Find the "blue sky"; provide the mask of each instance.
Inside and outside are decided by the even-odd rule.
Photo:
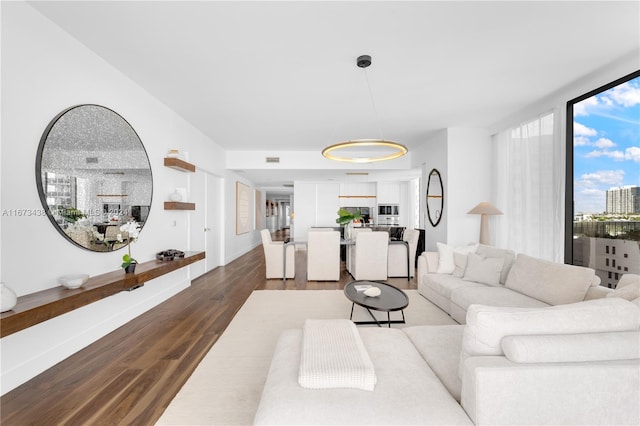
[[[606,206],[606,190],[616,187],[631,185],[640,186],[640,77],[638,77],[578,103],[574,105],[574,200],[576,213],[599,213],[604,211]]]

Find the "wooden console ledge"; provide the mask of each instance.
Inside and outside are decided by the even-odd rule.
[[[55,317],[125,290],[129,290],[140,286],[150,280],[171,272],[205,258],[205,252],[186,252],[184,258],[180,258],[169,261],[154,260],[138,264],[135,273],[125,274],[123,269],[91,277],[87,281],[80,289],[67,289],[60,286],[19,297],[16,305],[12,310],[2,313],[0,317],[0,337],[4,337]]]

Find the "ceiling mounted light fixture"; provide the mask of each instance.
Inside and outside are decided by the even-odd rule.
[[[362,55],[357,58],[357,66],[363,69],[373,108],[376,118],[378,122],[380,139],[355,139],[331,145],[322,150],[322,155],[330,160],[358,163],[367,163],[379,161],[389,160],[401,157],[407,153],[408,149],[403,145],[396,142],[384,139],[379,123],[380,122],[366,71],[366,68],[371,65],[371,56],[367,55]]]

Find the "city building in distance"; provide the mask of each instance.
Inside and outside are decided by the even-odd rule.
[[[611,214],[631,214],[640,213],[640,187],[631,185],[617,188],[612,188],[606,191],[606,213]]]

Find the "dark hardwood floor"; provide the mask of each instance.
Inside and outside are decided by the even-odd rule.
[[[154,424],[202,359],[226,328],[252,291],[263,289],[278,290],[341,289],[353,278],[342,268],[340,282],[306,282],[306,255],[296,255],[296,278],[292,280],[266,280],[262,246],[258,246],[247,254],[194,280],[190,287],[3,396],[0,400],[0,421],[1,425],[149,425]],[[415,279],[409,281],[405,278],[391,278],[387,281],[401,288],[416,288]],[[282,239],[282,233],[275,233],[274,239]]]

